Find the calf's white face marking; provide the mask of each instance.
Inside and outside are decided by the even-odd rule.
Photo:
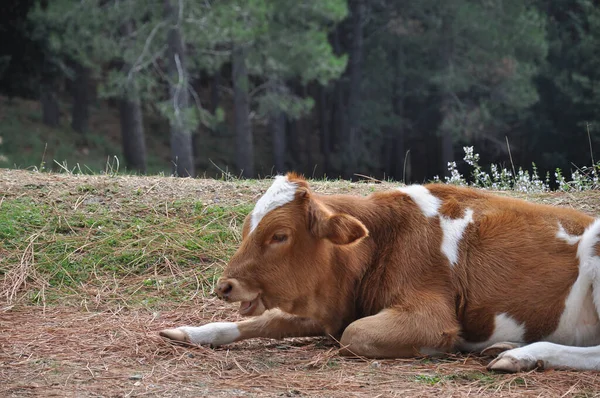
[[[421,210],[426,217],[433,217],[438,215],[438,211],[442,203],[440,199],[431,194],[429,190],[425,187],[420,185],[410,185],[410,186],[398,188],[398,190],[410,196],[410,197]]]
[[[254,231],[260,222],[269,212],[294,200],[296,190],[298,186],[296,183],[290,182],[286,176],[277,176],[272,184],[263,196],[259,199],[254,208],[251,215],[250,233]]]
[[[459,251],[459,246],[465,230],[469,223],[473,222],[473,209],[466,209],[465,214],[462,218],[456,219],[451,219],[444,216],[440,216],[440,224],[442,229],[443,235],[441,250],[450,262],[451,266],[455,266],[458,261]]]
[[[495,316],[495,325],[494,332],[487,341],[474,343],[465,341],[460,345],[460,349],[464,351],[480,351],[496,343],[503,342],[510,342],[517,343],[524,342],[525,328],[523,324],[519,324],[516,320],[509,315],[504,313],[501,313]]]

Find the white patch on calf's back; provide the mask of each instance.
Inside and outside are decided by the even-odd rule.
[[[440,225],[442,229],[443,235],[441,250],[450,262],[451,266],[455,266],[458,261],[459,251],[459,246],[465,230],[469,223],[473,222],[473,209],[466,209],[465,214],[462,218],[456,219],[451,219],[444,216],[440,216]]]
[[[274,182],[256,204],[251,215],[251,219],[250,232],[254,231],[260,222],[269,212],[294,200],[298,184],[289,181],[286,176],[276,176]]]
[[[568,234],[560,222],[558,222],[559,229],[556,235],[557,238],[563,240],[568,243],[568,244],[573,245],[577,243],[581,240],[581,236],[577,236]]]
[[[404,187],[398,188],[398,190],[410,196],[410,197],[421,210],[426,217],[433,217],[437,215],[442,202],[439,198],[435,197],[427,188],[421,185],[412,185]]]
[[[524,338],[526,330],[524,325],[519,323],[509,315],[504,313],[500,313],[495,316],[494,323],[494,331],[488,340],[484,342],[471,342],[465,341],[460,344],[459,349],[463,351],[471,351],[475,352],[480,351],[496,343],[503,342],[508,342],[519,343],[524,342]]]

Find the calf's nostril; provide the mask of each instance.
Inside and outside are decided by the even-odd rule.
[[[229,282],[221,282],[217,287],[217,289],[219,296],[226,297],[230,294],[233,288],[232,284]]]

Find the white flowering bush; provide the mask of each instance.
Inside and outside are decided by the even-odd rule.
[[[479,165],[480,155],[474,152],[474,147],[462,147],[465,154],[463,159],[472,169],[470,182],[459,172],[455,161],[447,163],[450,176],[444,177],[444,182],[448,184],[477,187],[494,190],[505,191],[510,190],[531,193],[546,192],[550,190],[551,181],[549,172],[543,181],[540,177],[536,166],[533,162],[531,172],[520,168],[515,172],[491,163],[489,173]],[[571,181],[567,181],[560,169],[556,170],[554,175],[556,186],[558,191],[579,191],[595,189],[600,189],[600,162],[594,166],[577,169],[571,174]],[[440,182],[440,178],[436,176],[434,180]]]

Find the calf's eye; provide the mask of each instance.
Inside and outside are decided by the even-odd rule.
[[[271,240],[273,244],[274,243],[278,243],[285,242],[288,238],[289,237],[285,234],[283,234],[277,233],[273,235]]]

